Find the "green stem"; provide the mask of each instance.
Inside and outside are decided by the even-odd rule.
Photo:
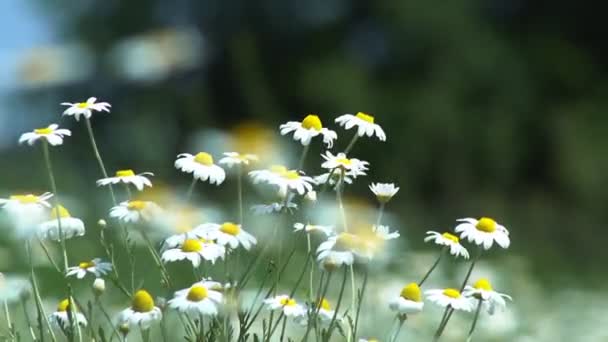
[[[85,117],[85,121],[88,134],[93,151],[98,163],[100,169],[104,178],[108,178],[108,174],[102,159],[98,148],[96,142],[90,121],[90,119]],[[113,189],[112,184],[109,184],[109,189],[112,201],[115,207],[117,205],[117,201]]]
[[[117,328],[116,325],[112,319],[103,306],[103,305],[99,297],[100,296],[95,296],[95,301],[98,306],[98,307],[112,328],[113,330],[110,340],[112,340],[115,334],[119,339],[121,335]]]
[[[343,195],[343,188],[344,182],[345,172],[343,169],[339,169],[340,175],[336,189],[336,196],[340,211],[343,225],[344,232],[348,232],[348,227],[345,210],[342,197]]]
[[[399,320],[399,324],[397,329],[391,341],[393,342],[397,341],[397,339],[403,326],[406,319],[400,317]],[[405,315],[404,317],[406,317]]]
[[[7,300],[4,300],[3,303],[5,314],[9,335],[12,341],[14,340],[14,329],[12,324],[10,312],[8,306]]]
[[[344,152],[344,154],[348,154],[352,149],[357,141],[359,137],[358,133],[356,132],[352,139],[346,148]]]
[[[239,209],[239,224],[243,225],[243,197],[242,176],[242,167],[239,163],[238,167],[237,184],[237,193]]]
[[[313,286],[314,280],[314,264],[313,264],[310,269],[309,280],[309,300],[312,302],[314,299],[314,290]],[[306,234],[307,240],[307,250],[308,256],[309,254],[311,258],[315,258],[312,254],[312,247],[310,234]]]
[[[190,201],[191,198],[195,188],[197,181],[196,177],[195,179],[194,177],[186,193],[186,201]]]
[[[447,248],[448,247],[444,247],[440,252],[439,256],[431,267],[426,273],[423,277],[418,283],[418,285],[419,287],[423,285],[423,283],[427,280],[430,275],[438,265]]]
[[[345,288],[347,276],[347,270],[348,269],[344,268],[343,275],[343,277],[340,289],[338,299],[335,310],[329,325],[327,332],[326,340],[329,341],[331,337],[336,321],[336,320],[341,304]]]
[[[27,310],[27,307],[26,300],[22,298],[21,302],[25,319],[27,324],[28,330],[29,331],[33,341],[37,341],[38,340],[35,333],[33,329],[34,325],[31,320],[30,316]],[[43,329],[39,326],[40,332],[42,337],[41,338],[43,341]]]
[[[50,252],[46,246],[41,239],[37,237],[37,239],[44,252],[47,257],[47,258],[58,273],[62,275],[64,274],[61,270],[60,268],[51,256]]]
[[[44,342],[44,327],[41,322],[44,322],[49,331],[52,341],[56,341],[56,338],[48,320],[48,317],[44,308],[40,294],[39,289],[35,275],[32,255],[31,242],[27,239],[25,248],[27,253],[30,266],[30,281],[33,289],[35,301],[39,319],[40,340]]]
[[[310,144],[303,146],[303,150],[299,160],[298,166],[298,170],[302,170],[304,166],[307,154],[308,154],[310,148]]]
[[[352,341],[355,341],[356,335],[357,337],[358,326],[361,308],[363,305],[364,294],[366,289],[368,279],[368,275],[369,271],[368,267],[365,267],[363,282],[359,296],[358,300],[358,304],[356,312],[354,330],[353,328],[352,337]]]
[[[168,272],[163,263],[160,257],[154,248],[151,241],[147,235],[144,231],[140,230],[141,234],[145,241],[148,249],[160,271],[161,275],[168,288],[173,288],[173,286],[169,276]]]
[[[472,340],[472,336],[476,326],[479,316],[482,304],[483,299],[480,297],[478,300],[478,304],[476,309],[473,321],[471,327],[469,331],[468,336],[466,341],[469,342]]]

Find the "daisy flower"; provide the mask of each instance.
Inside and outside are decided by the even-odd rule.
[[[293,190],[299,194],[303,195],[313,190],[313,184],[315,184],[314,180],[310,177],[302,175],[296,170],[290,170],[281,165],[272,165],[269,169],[261,170],[256,170],[249,172],[249,175],[255,184],[260,183],[266,183],[278,186],[279,188],[279,193],[283,196],[287,194],[287,190]]]
[[[433,231],[427,231],[426,233],[428,236],[424,238],[424,242],[432,241],[437,245],[449,247],[450,254],[456,256],[456,257],[461,256],[468,260],[469,254],[465,247],[460,244],[460,239],[456,236],[448,232],[441,234],[437,232]]]
[[[472,304],[481,299],[485,308],[490,316],[495,313],[497,308],[502,310],[506,307],[506,303],[505,299],[512,301],[511,297],[505,294],[499,293],[493,290],[491,283],[486,278],[481,278],[471,286],[467,285],[463,291],[463,296],[475,298]]]
[[[104,111],[109,113],[111,105],[106,102],[95,102],[98,100],[94,97],[89,97],[86,102],[74,103],[64,102],[60,104],[64,106],[68,106],[68,108],[63,112],[62,116],[74,116],[77,121],[79,121],[81,115],[88,119],[92,116],[92,112],[95,111],[100,112]]]
[[[249,165],[250,162],[258,161],[258,156],[254,154],[242,154],[235,152],[224,152],[224,158],[220,159],[219,164],[226,165],[229,169],[236,165]]]
[[[399,314],[412,314],[421,312],[424,306],[422,299],[421,291],[417,283],[410,283],[404,287],[401,291],[399,296],[390,300],[389,303],[389,308]]]
[[[19,139],[19,144],[26,142],[31,146],[38,140],[43,139],[53,146],[62,145],[64,136],[71,136],[71,132],[67,129],[59,129],[57,124],[52,124],[47,127],[35,129],[31,132],[27,132],[22,134]]]
[[[151,222],[161,212],[161,208],[156,203],[149,201],[131,200],[133,201],[125,201],[116,206],[112,207],[110,210],[109,216],[117,219],[126,224],[144,222]]]
[[[373,136],[374,134],[382,141],[386,141],[386,136],[384,131],[379,125],[374,123],[375,119],[373,116],[359,111],[356,115],[349,114],[345,114],[335,119],[335,122],[342,126],[347,130],[357,126],[358,131],[357,133],[359,137],[366,135],[369,137]]]
[[[26,236],[37,231],[38,224],[46,219],[48,214],[47,210],[52,206],[47,201],[54,195],[48,192],[38,196],[33,194],[21,195],[12,195],[7,199],[0,199],[0,205],[7,213],[13,224],[18,230],[18,234]]]
[[[323,127],[320,118],[314,114],[309,114],[301,122],[295,121],[291,121],[284,124],[280,125],[280,131],[281,135],[285,135],[294,132],[293,140],[300,141],[304,146],[309,145],[312,139],[320,134],[323,136],[323,141],[330,149],[333,145],[333,141],[338,138],[336,132]]]
[[[461,239],[467,238],[468,242],[473,242],[477,245],[482,246],[486,250],[490,249],[495,241],[501,248],[508,248],[510,244],[509,233],[505,227],[499,224],[494,219],[483,217],[478,220],[473,218],[466,218],[457,220],[460,224],[456,226],[455,231],[460,234]]]
[[[375,233],[377,238],[385,241],[395,239],[399,237],[401,237],[400,236],[399,232],[395,231],[394,232],[390,232],[390,228],[388,226],[380,225],[373,225],[371,230]]]
[[[282,165],[273,165],[268,168],[260,170],[254,170],[249,172],[248,175],[251,177],[254,184],[263,183],[274,184],[275,180],[280,177],[280,175],[288,171],[286,167]]]
[[[218,314],[218,305],[222,302],[223,294],[213,289],[216,285],[217,282],[201,281],[194,284],[189,288],[177,291],[173,299],[168,302],[169,307],[197,318],[201,315],[208,315],[213,316]]]
[[[205,239],[212,240],[223,246],[228,246],[232,249],[236,249],[240,245],[247,250],[257,243],[257,239],[243,229],[240,225],[230,222],[226,222],[222,224],[209,223],[201,225],[195,228],[195,231],[199,232],[203,235]]]
[[[133,184],[139,191],[143,190],[144,186],[152,187],[152,182],[145,176],[154,176],[154,174],[150,172],[144,172],[136,175],[132,169],[127,169],[123,170],[116,171],[115,177],[111,177],[100,179],[96,181],[97,186],[106,186],[106,185],[122,183],[127,184]]]
[[[85,277],[88,272],[94,275],[98,278],[107,274],[112,270],[112,264],[108,262],[104,262],[99,258],[92,259],[94,260],[79,263],[78,266],[69,267],[67,270],[66,276],[76,276],[79,280]]]
[[[356,178],[356,174],[352,172],[344,172],[342,176],[339,172],[329,172],[318,175],[313,178],[316,184],[320,185],[325,185],[326,183],[331,186],[337,185],[340,180],[341,175],[343,178],[343,183],[349,184],[353,184],[353,178]]]
[[[323,263],[325,259],[328,259],[337,267],[344,265],[352,265],[357,257],[371,258],[371,256],[368,252],[368,246],[362,238],[356,235],[344,232],[329,237],[327,241],[321,243],[317,249],[317,260]]]
[[[331,306],[329,301],[325,298],[321,298],[317,306],[318,312],[318,316],[322,322],[330,323],[335,313],[335,309],[334,311]]]
[[[49,317],[49,321],[53,327],[58,328],[56,329],[64,330],[70,326],[70,319],[68,313],[71,309],[72,320],[76,323],[83,327],[87,326],[87,321],[84,315],[77,310],[77,305],[71,308],[70,299],[65,299],[60,301],[55,312],[52,313]]]
[[[199,240],[204,238],[204,234],[202,232],[193,230],[194,229],[188,228],[191,230],[187,230],[183,233],[179,233],[169,237],[164,240],[161,246],[161,252],[169,249],[178,248],[187,240],[191,239],[195,240]]]
[[[394,195],[398,192],[400,188],[395,186],[393,183],[372,183],[369,187],[376,197],[380,203],[385,203],[389,202]]]
[[[61,231],[65,240],[77,236],[83,236],[85,233],[85,227],[83,221],[77,218],[72,217],[67,209],[60,205],[51,209],[50,220],[44,222],[39,225],[38,234],[41,239],[48,239],[56,241],[60,241],[61,237],[59,235],[59,224],[58,220],[60,220],[61,226]]]
[[[25,278],[20,277],[16,276],[6,276],[0,272],[0,302],[4,303],[5,302],[10,303],[19,301],[30,293],[31,293],[31,288],[29,280]]]
[[[224,246],[202,239],[185,239],[179,248],[166,249],[162,254],[161,259],[164,262],[172,262],[186,259],[190,261],[195,268],[199,267],[202,260],[212,261],[213,265],[218,258],[224,258],[225,252]]]
[[[329,170],[340,169],[345,172],[349,172],[349,175],[355,178],[361,175],[366,175],[365,171],[367,171],[369,163],[355,158],[347,158],[344,153],[338,153],[337,155],[333,155],[330,150],[321,155],[325,162],[322,163],[321,167]]]
[[[291,317],[298,318],[303,317],[307,315],[307,311],[304,306],[297,303],[295,299],[291,298],[287,295],[279,295],[272,298],[268,298],[264,300],[264,302],[270,310],[281,310],[286,317]]]
[[[299,223],[299,222],[294,224],[294,230],[295,232],[302,231],[309,233],[319,231],[325,234],[325,235],[329,236],[333,234],[334,227],[332,226],[315,225]]]
[[[428,300],[442,307],[446,307],[449,306],[455,310],[460,310],[470,312],[472,308],[470,300],[466,297],[462,296],[460,292],[456,289],[450,288],[444,289],[434,289],[425,291],[425,295]]]
[[[156,307],[152,296],[145,290],[138,290],[133,297],[131,306],[121,312],[118,317],[119,326],[120,325],[126,324],[129,328],[138,327],[143,330],[146,330],[150,328],[152,324],[158,323],[162,318],[162,313],[160,308]]]
[[[175,167],[180,170],[186,173],[193,173],[194,178],[204,182],[208,180],[210,184],[220,185],[225,179],[225,171],[220,167],[214,164],[213,157],[208,153],[202,152],[197,153],[199,154],[193,155],[186,153],[178,154],[178,158],[175,162]]]

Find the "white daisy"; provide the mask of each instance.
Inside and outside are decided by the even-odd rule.
[[[380,203],[386,203],[390,201],[393,196],[398,192],[400,188],[395,186],[393,183],[372,183],[369,187],[376,197]]]
[[[375,119],[373,116],[359,111],[356,115],[349,114],[345,114],[335,119],[336,123],[348,130],[357,125],[358,131],[357,133],[359,137],[366,135],[370,137],[375,134],[381,141],[386,141],[386,136],[383,130],[379,125],[374,123]]]
[[[161,246],[161,252],[170,249],[179,248],[185,241],[190,239],[197,240],[203,239],[204,236],[202,232],[193,230],[192,228],[187,228],[190,229],[180,233],[176,234],[169,237],[164,240]]]
[[[0,272],[0,303],[8,302],[7,303],[17,302],[23,298],[31,293],[31,288],[29,280],[18,276],[6,276]]]
[[[96,181],[97,186],[105,186],[111,184],[116,184],[120,183],[129,184],[133,184],[139,191],[143,190],[144,186],[152,187],[152,182],[145,176],[154,176],[154,174],[150,172],[144,172],[139,174],[135,174],[133,170],[128,169],[116,171],[115,177],[111,177],[100,179]]]
[[[505,294],[499,293],[493,290],[491,283],[486,278],[481,278],[471,286],[467,285],[463,291],[463,296],[468,297],[472,297],[472,306],[475,306],[479,300],[483,300],[483,305],[489,314],[492,315],[496,312],[496,309],[504,310],[506,303],[505,299],[512,301],[511,297]]]
[[[51,209],[51,214],[49,220],[40,224],[38,230],[38,234],[41,239],[48,239],[56,241],[60,241],[61,237],[59,235],[59,219],[61,222],[61,230],[64,239],[69,239],[78,236],[83,236],[85,233],[85,227],[83,221],[77,218],[72,217],[67,209],[60,205]]]
[[[348,172],[351,177],[355,178],[361,175],[366,175],[368,168],[369,163],[355,158],[347,158],[344,153],[338,153],[337,155],[333,155],[331,151],[327,151],[321,155],[325,161],[322,163],[321,167],[329,170],[340,169],[344,171],[344,173]]]
[[[421,312],[423,310],[424,304],[422,300],[422,296],[420,288],[417,283],[410,283],[404,287],[401,291],[399,296],[390,300],[389,303],[389,308],[399,314],[412,314]]]
[[[63,141],[64,136],[71,136],[71,132],[66,129],[59,129],[57,124],[52,124],[47,127],[35,129],[31,132],[23,133],[19,139],[19,144],[26,142],[30,145],[33,145],[37,140],[42,139],[46,140],[50,145],[54,146],[61,145]]]
[[[314,177],[314,182],[320,186],[326,185],[326,183],[330,186],[336,186],[341,178],[340,172],[334,172],[330,172],[324,173]],[[347,184],[353,184],[353,178],[356,178],[355,173],[351,172],[343,172],[343,182]]]
[[[317,260],[323,264],[325,259],[331,260],[331,263],[337,267],[344,265],[352,265],[355,261],[357,257],[366,258],[371,258],[367,244],[362,238],[356,235],[344,232],[339,234],[331,236],[325,242],[321,243],[317,249]]]
[[[311,177],[305,176],[296,170],[290,170],[281,165],[272,165],[269,169],[261,170],[256,170],[249,172],[249,175],[255,184],[260,183],[266,183],[278,186],[280,195],[285,196],[289,190],[293,190],[299,194],[302,195],[313,190],[314,181]]]
[[[55,328],[59,330],[64,330],[70,328],[70,319],[68,313],[69,310],[71,310],[72,320],[73,321],[81,326],[86,327],[88,323],[84,315],[77,310],[76,304],[72,310],[71,305],[69,299],[63,299],[58,305],[56,311],[52,313],[49,317],[49,321],[51,325]]]
[[[225,171],[220,167],[214,164],[213,157],[208,153],[202,152],[197,153],[199,154],[193,155],[186,153],[178,154],[178,158],[175,162],[175,167],[180,170],[186,173],[193,173],[194,178],[204,182],[208,180],[210,184],[220,185],[225,179]]]
[[[449,247],[450,254],[456,256],[456,257],[461,256],[468,260],[469,254],[465,247],[460,244],[460,239],[456,236],[448,232],[441,234],[437,232],[431,231],[427,231],[426,233],[428,236],[423,240],[426,242],[432,241],[436,244],[441,246],[445,246]]]
[[[93,97],[89,97],[86,102],[74,103],[64,102],[60,104],[64,106],[68,106],[68,108],[63,112],[62,116],[74,116],[77,121],[79,121],[81,115],[88,119],[92,116],[92,112],[95,111],[100,112],[104,111],[109,113],[111,105],[106,102],[100,102],[96,103],[97,98]]]
[[[202,239],[186,239],[179,248],[168,249],[163,252],[161,258],[163,262],[172,262],[186,259],[190,261],[195,268],[199,267],[202,260],[212,261],[213,265],[218,258],[224,258],[225,254],[225,250],[224,246]]]
[[[334,311],[331,306],[329,301],[325,298],[321,298],[317,306],[318,314],[318,316],[321,322],[328,323],[332,320],[335,313],[335,309]],[[337,319],[340,320],[342,319]]]
[[[425,291],[425,295],[428,300],[442,307],[446,307],[449,305],[452,309],[456,310],[460,310],[469,312],[473,310],[469,299],[461,295],[460,291],[456,289],[450,288],[445,289],[434,289]]]
[[[7,213],[11,221],[18,230],[18,234],[22,236],[27,236],[37,231],[38,224],[47,218],[48,213],[47,211],[50,206],[48,200],[54,195],[48,192],[41,195],[25,194],[27,195],[12,195],[7,199],[0,199],[0,205]]]
[[[223,246],[228,246],[232,249],[236,249],[240,245],[247,250],[257,243],[256,238],[241,228],[241,225],[230,222],[226,222],[222,224],[209,223],[203,224],[195,228],[194,230],[201,233],[205,239],[212,240]]]
[[[395,231],[394,232],[390,232],[390,228],[388,226],[380,225],[373,225],[371,230],[375,233],[377,238],[384,241],[395,239],[399,237],[400,236],[399,232]]]
[[[91,273],[98,278],[104,276],[112,270],[112,263],[101,261],[103,260],[99,258],[92,259],[94,260],[79,263],[78,266],[69,267],[67,270],[66,276],[76,276],[79,280],[85,277],[87,273]]]
[[[288,171],[286,167],[282,165],[272,165],[268,169],[254,170],[249,172],[248,175],[251,177],[254,184],[263,183],[274,184],[276,179],[280,177],[280,175]]]
[[[306,308],[300,304],[297,303],[295,299],[291,298],[287,295],[279,295],[272,298],[268,298],[264,300],[264,302],[270,310],[281,310],[286,317],[292,317],[296,318],[306,316],[307,312]]]
[[[323,233],[328,236],[332,235],[335,227],[331,226],[315,225],[299,223],[299,222],[294,224],[294,230],[295,232],[302,231],[309,233],[319,231]]]
[[[229,169],[236,165],[249,165],[250,162],[258,161],[258,156],[254,154],[242,154],[235,152],[224,152],[224,158],[220,159],[219,164],[226,165]]]
[[[314,114],[309,114],[301,122],[295,121],[291,121],[284,124],[280,125],[280,131],[281,135],[285,135],[294,132],[294,136],[293,137],[295,141],[300,141],[304,146],[309,145],[312,139],[320,134],[323,136],[323,141],[330,149],[333,145],[333,141],[338,138],[336,132],[323,127],[320,118]]]
[[[156,307],[152,296],[145,290],[138,290],[133,297],[131,307],[121,311],[118,317],[119,326],[125,324],[129,327],[132,328],[138,327],[143,330],[149,329],[152,325],[161,321],[162,315],[160,308]]]
[[[109,214],[110,217],[115,218],[126,224],[144,222],[151,222],[160,214],[162,210],[156,203],[149,201],[131,200],[133,201],[126,201],[121,203],[117,206],[112,207]]]
[[[473,242],[487,250],[491,248],[495,241],[501,248],[508,248],[510,244],[509,233],[505,227],[499,224],[494,219],[483,217],[478,220],[473,218],[466,218],[457,220],[460,224],[456,226],[455,231],[460,234],[461,239],[467,238],[468,242]]]
[[[174,298],[168,301],[169,307],[175,309],[181,313],[185,313],[194,317],[197,318],[201,315],[206,315],[213,316],[218,314],[218,305],[220,305],[223,299],[223,294],[213,289],[220,283],[210,281],[201,281],[192,285],[191,287],[175,292]]]
[[[313,203],[317,201],[317,194],[315,190],[307,192],[305,196],[304,197],[305,200],[309,202]],[[316,184],[316,181],[315,182]]]

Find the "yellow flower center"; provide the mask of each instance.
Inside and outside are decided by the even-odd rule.
[[[313,129],[317,131],[321,131],[322,127],[322,124],[320,119],[317,115],[313,114],[308,114],[304,119],[301,124],[303,128],[308,129]]]
[[[331,310],[331,307],[328,301],[324,298],[322,298],[319,302],[318,306],[323,309],[329,311]]]
[[[57,205],[59,206],[53,208],[51,211],[50,217],[53,219],[62,218],[67,218],[71,217],[69,211],[64,207],[60,205]]]
[[[294,180],[300,178],[300,176],[298,172],[294,170],[290,170],[283,173],[282,172],[282,177],[287,179],[290,180]]]
[[[352,161],[350,159],[346,158],[337,158],[336,161],[337,162],[343,165],[351,165],[352,163]]]
[[[362,112],[358,112],[356,115],[356,117],[360,119],[373,124],[374,122],[374,118],[372,115],[365,113]]]
[[[31,194],[27,194],[29,195],[15,195],[9,197],[11,198],[9,199],[18,201],[22,204],[27,204],[38,203],[39,201],[39,197]]]
[[[120,170],[116,171],[115,177],[125,177],[134,176],[135,174],[133,170],[129,169],[125,170]]]
[[[76,106],[77,107],[81,109],[85,109],[88,108],[89,104],[85,102],[80,102],[82,103],[77,103]]]
[[[479,290],[492,291],[493,291],[491,284],[488,279],[484,278],[482,278],[478,280],[478,281],[474,283],[473,287]]]
[[[142,201],[134,200],[136,201],[129,201],[127,205],[127,208],[131,210],[141,211],[141,210],[145,209],[146,205],[146,202]]]
[[[272,172],[276,174],[282,174],[288,171],[286,167],[281,165],[273,165],[268,169]]]
[[[489,233],[495,232],[497,224],[495,220],[486,217],[481,217],[476,225],[477,230]]]
[[[200,152],[194,157],[194,161],[198,163],[206,166],[210,166],[213,165],[213,157],[208,153],[204,152]]]
[[[361,243],[360,238],[353,234],[343,232],[338,235],[334,248],[337,251],[351,251],[357,248]]]
[[[132,309],[137,312],[143,313],[152,311],[154,308],[154,301],[151,295],[147,291],[143,290],[138,290],[134,295],[132,301]]]
[[[422,300],[421,291],[417,283],[411,283],[407,285],[401,290],[400,296],[405,299],[417,302],[421,302]]]
[[[57,311],[60,312],[67,312],[70,308],[70,300],[68,299],[62,299],[64,300],[60,301],[57,307]]]
[[[221,231],[224,233],[235,236],[239,234],[241,229],[240,226],[234,223],[230,222],[226,222],[221,225],[220,230]]]
[[[190,239],[186,239],[182,245],[181,250],[184,252],[197,252],[201,250],[202,250],[202,245],[200,241],[198,240]]]
[[[295,306],[297,304],[295,300],[291,298],[283,298],[280,300],[280,304],[284,306]]]
[[[460,297],[460,293],[458,290],[451,288],[446,288],[448,289],[444,289],[443,294],[444,295],[448,297],[456,299]]]
[[[459,243],[459,238],[451,233],[446,232],[442,234],[442,237],[455,243]]]
[[[198,285],[196,285],[191,287],[187,295],[187,299],[190,301],[195,302],[199,302],[205,299],[208,295],[208,291],[206,287]]]
[[[43,135],[51,134],[53,131],[52,129],[47,127],[48,128],[43,128],[35,129],[34,131],[36,134]]]
[[[89,261],[87,262],[83,262],[79,263],[79,268],[84,269],[88,269],[88,268],[96,266],[96,265],[93,261]]]

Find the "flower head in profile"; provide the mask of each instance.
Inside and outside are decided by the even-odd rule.
[[[254,154],[242,154],[235,152],[224,152],[224,158],[220,159],[219,164],[226,165],[229,169],[236,165],[242,166],[243,165],[247,166],[251,162],[258,161],[258,156]]]
[[[74,276],[80,279],[84,278],[87,274],[91,274],[98,278],[104,276],[112,270],[112,263],[102,261],[99,257],[94,259],[89,261],[81,262],[78,266],[70,267],[67,270],[66,276]]]
[[[177,291],[174,296],[175,297],[168,302],[169,307],[178,311],[189,315],[194,318],[197,318],[201,315],[213,316],[218,314],[218,307],[221,303],[223,299],[222,293],[216,290],[218,285],[221,287],[221,284],[213,281],[207,281],[203,280],[194,284],[188,288]]]
[[[150,294],[150,293],[145,290],[138,290],[133,296],[131,306],[125,310],[121,311],[118,317],[118,321],[119,325],[125,325],[130,328],[135,328],[137,327],[143,330],[149,329],[152,325],[161,321],[162,317],[162,312],[155,304],[154,300]]]
[[[330,260],[332,265],[339,267],[343,265],[351,265],[358,259],[367,260],[371,259],[372,255],[367,241],[358,235],[344,232],[330,236],[327,240],[320,244],[317,250],[317,260],[322,264],[324,264],[326,260]]]
[[[70,327],[70,315],[73,315],[72,320],[76,323],[81,326],[87,326],[87,321],[85,317],[82,313],[78,312],[77,306],[72,303],[70,299],[65,299],[60,301],[55,312],[52,313],[49,317],[49,321],[54,328],[61,330],[65,330]],[[71,313],[67,312],[71,311]]]
[[[321,298],[317,304],[318,316],[321,322],[328,323],[332,320],[335,313],[335,311],[332,307],[329,301],[325,298]]]
[[[153,221],[163,210],[155,203],[150,201],[132,200],[130,201],[126,201],[121,203],[117,206],[112,207],[110,210],[109,216],[117,219],[126,224],[132,223],[149,222]]]
[[[504,310],[506,303],[505,299],[510,301],[513,299],[509,296],[495,291],[487,278],[481,278],[475,282],[472,286],[467,285],[463,291],[463,296],[468,297],[472,299],[472,305],[475,306],[480,299],[482,304],[490,315],[493,315],[496,311],[496,309]]]
[[[443,289],[434,289],[425,291],[425,294],[428,300],[433,303],[442,307],[447,307],[448,305],[455,310],[458,310],[470,312],[472,310],[471,301],[466,297],[461,294],[457,289],[449,288]]]
[[[194,230],[202,235],[205,239],[212,240],[223,246],[228,246],[232,249],[236,249],[239,245],[248,250],[257,243],[256,238],[244,230],[243,230],[241,225],[230,222],[225,222],[221,224],[209,223],[203,224],[195,228]]]
[[[332,226],[317,225],[309,224],[304,224],[298,222],[294,224],[294,230],[295,232],[302,231],[306,232],[308,234],[315,232],[321,232],[328,236],[332,235],[334,231],[334,227]]]
[[[326,184],[334,187],[334,190],[340,181],[341,176],[343,178],[342,182],[346,184],[353,184],[353,179],[357,177],[356,173],[348,171],[349,172],[343,172],[343,175],[339,172],[334,171],[330,171],[319,175],[314,177],[315,183],[322,187]]]
[[[427,242],[431,241],[438,245],[448,247],[451,255],[464,257],[465,259],[469,259],[469,254],[465,247],[460,244],[460,239],[456,236],[448,232],[442,234],[434,231],[426,231],[427,237],[425,237],[424,241]]]
[[[224,258],[225,254],[225,250],[224,246],[215,243],[211,241],[200,238],[190,238],[183,240],[179,247],[167,249],[162,253],[161,260],[164,262],[171,262],[183,260],[187,260],[192,263],[193,267],[198,268],[203,260],[209,261],[214,264],[218,258]]]
[[[51,207],[48,201],[54,195],[48,192],[40,195],[29,194],[21,195],[12,195],[8,198],[4,199],[0,199],[0,205],[4,211],[5,210],[20,236],[27,236],[37,231],[38,224],[45,220],[48,216],[48,209]]]
[[[274,297],[265,299],[264,302],[270,310],[281,310],[286,317],[300,318],[306,316],[307,312],[306,308],[300,304],[294,299],[287,295],[279,295]]]
[[[403,287],[398,297],[392,298],[389,302],[389,308],[399,314],[412,314],[421,312],[424,306],[424,302],[422,300],[422,296],[420,288],[417,283],[410,283]]]
[[[303,195],[313,190],[313,184],[315,184],[314,180],[310,177],[304,175],[300,172],[296,170],[290,170],[281,165],[273,165],[269,169],[261,170],[256,170],[249,172],[249,175],[255,184],[260,183],[266,183],[272,185],[278,186],[281,196],[286,196],[289,189],[301,195]]]
[[[194,178],[204,182],[208,180],[210,184],[220,185],[224,181],[226,176],[224,169],[214,163],[212,155],[206,152],[200,152],[195,155],[184,153],[177,155],[178,158],[175,162],[175,167],[183,172],[192,174]]]
[[[61,232],[63,236],[63,239],[69,239],[78,236],[83,236],[85,233],[85,227],[83,221],[70,215],[69,211],[61,205],[56,206],[58,207],[53,207],[51,211],[49,220],[40,224],[38,230],[38,234],[41,239],[48,239],[56,241],[60,241],[61,237],[59,233],[59,224],[61,224]]]
[[[369,187],[380,203],[386,203],[390,201],[394,195],[398,192],[400,188],[395,186],[395,184],[391,183],[372,183]]]
[[[57,124],[52,124],[47,127],[35,129],[31,132],[27,132],[22,134],[19,139],[19,144],[26,142],[31,146],[38,140],[43,140],[47,142],[53,146],[62,145],[64,136],[71,136],[71,132],[67,129],[60,129]]]
[[[142,191],[145,186],[152,187],[152,182],[145,176],[154,176],[154,174],[150,172],[144,172],[136,175],[132,169],[128,169],[124,170],[120,170],[116,171],[115,176],[106,178],[100,179],[96,181],[97,186],[106,186],[112,184],[124,183],[125,184],[131,184],[135,186],[137,190]]]
[[[338,169],[342,170],[346,175],[347,171],[351,177],[355,178],[361,175],[365,175],[368,168],[369,163],[355,158],[349,158],[343,153],[338,153],[337,155],[333,155],[330,151],[326,151],[325,154],[321,155],[325,161],[322,163],[321,167],[330,170]]]
[[[365,113],[359,112],[355,115],[349,114],[345,114],[335,119],[336,123],[348,130],[356,126],[357,128],[357,133],[359,137],[366,135],[369,137],[375,135],[382,141],[386,141],[386,136],[384,131],[379,125],[375,123],[375,119],[372,115]]]
[[[476,245],[481,246],[486,250],[490,249],[495,241],[501,248],[508,248],[510,244],[509,233],[507,229],[491,218],[483,217],[478,220],[473,218],[466,218],[457,220],[460,224],[455,227],[455,231],[460,234],[461,239],[467,238],[468,242],[474,242]]]
[[[333,141],[338,138],[336,132],[323,127],[321,120],[316,114],[308,114],[301,122],[295,121],[291,121],[281,125],[280,130],[281,135],[285,135],[294,132],[293,139],[296,141],[300,141],[304,146],[309,145],[312,139],[313,138],[320,135],[323,137],[323,141],[330,149],[333,145]]]
[[[68,108],[63,112],[62,116],[74,116],[78,122],[82,114],[87,120],[92,116],[92,112],[95,111],[100,112],[104,111],[109,113],[111,106],[108,102],[95,102],[98,100],[94,97],[89,97],[86,102],[73,103],[65,102],[60,104],[64,106],[68,106]]]

